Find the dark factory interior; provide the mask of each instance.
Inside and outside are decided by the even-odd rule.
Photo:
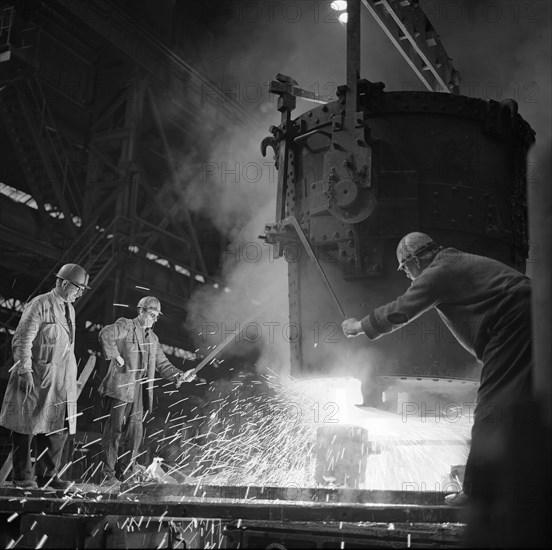
[[[374,548],[547,547],[551,490],[552,362],[551,349],[552,3],[541,0],[3,0],[0,9],[0,544],[5,548]]]

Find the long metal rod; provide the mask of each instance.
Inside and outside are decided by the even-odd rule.
[[[300,226],[297,220],[294,216],[290,216],[281,221],[282,226],[289,225],[293,226],[298,236],[322,281],[332,298],[334,303],[343,317],[346,318],[347,316],[320,265],[320,264]]]
[[[193,369],[196,374],[209,363],[218,356],[221,351],[226,348],[229,344],[233,342],[236,337],[241,333],[245,326],[256,318],[259,314],[259,312],[255,312],[242,323],[237,331],[234,331],[232,335],[218,346],[211,352]]]

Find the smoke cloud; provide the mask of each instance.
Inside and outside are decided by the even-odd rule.
[[[258,121],[252,124],[243,123],[227,129],[211,147],[209,158],[204,159],[183,195],[188,208],[208,215],[219,230],[228,237],[229,245],[222,252],[221,273],[230,291],[226,293],[205,287],[194,295],[190,304],[189,326],[196,334],[201,326],[210,323],[222,324],[229,326],[244,322],[257,312],[256,322],[286,323],[288,318],[286,265],[283,259],[275,260],[272,250],[257,236],[263,233],[265,223],[274,221],[277,174],[270,157],[264,159],[259,152],[260,140],[268,134],[268,125],[280,123],[275,100],[267,91],[267,84],[278,73],[289,75],[302,87],[316,92],[328,101],[334,99],[337,86],[345,83],[345,28],[330,8],[330,2],[282,2],[221,1],[205,3],[205,8],[218,16],[218,34],[206,60],[220,101],[232,100]],[[537,132],[537,142],[530,156],[530,175],[543,173],[542,167],[550,162],[550,37],[551,5],[545,0],[500,2],[492,0],[422,0],[420,4],[434,25],[462,78],[460,91],[463,95],[500,101],[510,97],[518,102],[520,113]],[[367,11],[363,9],[361,77],[385,83],[388,90],[422,89],[414,74]],[[312,108],[312,104],[299,100],[295,116]],[[280,334],[281,350],[289,350],[289,344]],[[264,331],[262,338],[268,345],[271,331]]]

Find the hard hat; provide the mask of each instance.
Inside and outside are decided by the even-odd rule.
[[[417,232],[412,232],[403,237],[399,243],[396,251],[397,259],[399,263],[398,270],[400,270],[404,267],[405,263],[409,261],[423,252],[433,247],[437,247],[437,245],[433,239],[425,233]]]
[[[137,305],[138,308],[144,308],[144,309],[157,311],[162,316],[160,301],[156,297],[152,296],[147,296],[140,299]]]
[[[89,276],[87,272],[80,265],[76,264],[66,264],[61,267],[56,275],[57,278],[68,281],[82,289],[91,289],[88,285],[89,280]]]

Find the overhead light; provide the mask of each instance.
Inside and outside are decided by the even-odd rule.
[[[331,8],[336,11],[342,11],[347,9],[347,1],[345,0],[335,0],[331,2]]]
[[[346,24],[348,20],[348,13],[346,12],[344,12],[339,14],[338,19],[341,23]]]

